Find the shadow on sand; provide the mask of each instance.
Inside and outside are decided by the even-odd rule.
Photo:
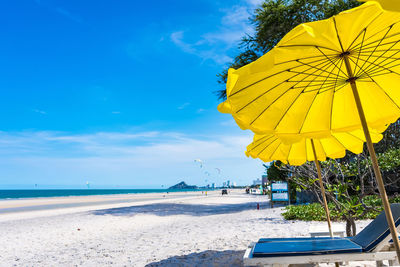
[[[230,250],[220,251],[208,250],[206,251],[180,256],[174,256],[164,260],[147,264],[146,267],[159,267],[186,266],[216,267],[223,266],[229,266],[236,267],[243,266],[243,262],[242,259],[245,251],[243,250],[235,251],[237,250]]]
[[[144,205],[127,207],[115,208],[110,209],[98,210],[91,212],[95,215],[103,215],[126,216],[131,216],[139,214],[153,214],[159,216],[184,215],[198,216],[202,216],[224,214],[235,213],[250,210],[256,209],[257,205],[253,202],[248,203],[234,204],[205,205],[193,204],[164,203]],[[261,209],[267,208],[270,206],[265,201],[259,204]]]

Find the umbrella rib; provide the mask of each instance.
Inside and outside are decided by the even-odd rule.
[[[265,141],[272,137],[272,134],[271,136],[267,135],[264,136],[259,139],[260,140],[254,141],[247,147],[247,150],[250,152]]]
[[[359,78],[371,77],[375,77],[383,75],[386,75],[392,73],[398,74],[397,73],[389,71],[390,70],[381,70],[377,68],[372,71],[371,71],[367,73],[368,74],[364,73],[359,76]],[[399,65],[398,63],[397,66]]]
[[[393,27],[393,23],[388,29],[384,35],[379,41],[378,43],[369,55],[367,59],[366,60],[362,60],[364,61],[359,70],[358,73],[357,73],[353,76],[356,77],[363,68],[364,66],[367,62],[370,63],[369,61],[368,61],[373,53],[375,53],[376,50],[380,45],[385,38],[386,36]]]
[[[272,105],[285,94],[289,91],[287,90],[286,90],[265,108],[250,124],[251,126],[268,108]],[[249,105],[255,101],[260,97],[266,93],[268,92],[264,92],[263,94],[259,96],[255,99],[246,104],[245,107]],[[307,76],[305,76],[303,80],[309,77],[310,75],[311,74],[307,74]],[[301,93],[301,92],[296,96],[295,101],[298,98]],[[244,107],[242,108],[235,113],[237,113],[241,111]],[[314,70],[314,72],[312,73],[314,73],[318,70]],[[300,82],[296,83],[297,84]]]
[[[375,66],[374,71],[377,71],[378,69],[382,69],[381,71],[385,70],[389,72],[390,73],[394,73],[398,75],[400,75],[400,74],[392,70],[378,64],[373,63],[369,62],[369,63],[374,65]],[[366,72],[364,71],[363,73],[369,76],[371,76]],[[393,60],[393,61],[388,64],[390,64],[396,61],[396,59]],[[351,57],[348,58],[351,60],[354,64],[354,62],[351,58]],[[359,59],[363,61],[365,60],[363,59]],[[394,66],[392,66],[392,68],[396,66],[398,66],[396,65]]]
[[[279,125],[283,119],[285,113],[287,113],[295,102],[296,102],[298,98],[296,98],[291,104],[286,111],[281,117],[278,122],[274,128],[275,131],[276,129]],[[312,104],[313,103],[315,99],[318,94],[318,91],[315,93],[314,97],[310,105],[309,109],[311,108]],[[322,83],[320,88],[315,90],[319,90],[323,87],[327,79],[324,79],[326,80]],[[300,133],[304,123],[305,118],[299,131],[299,133]],[[333,67],[332,69],[327,77],[329,77],[334,69]],[[304,87],[307,88],[313,81],[313,80],[309,82],[308,86]],[[307,117],[309,110],[308,110],[305,117]],[[314,80],[316,79],[315,77]],[[308,92],[310,92],[309,90]]]
[[[320,75],[312,74],[309,76],[315,76],[319,78],[326,78],[331,80],[335,80],[336,79],[328,76]],[[291,72],[300,74],[304,74],[305,73],[297,72],[289,71]],[[290,82],[294,82],[296,80],[290,80]],[[321,79],[320,81],[322,81]]]
[[[375,47],[374,43],[380,42],[380,39],[375,39],[372,41],[368,43],[366,43],[366,41],[377,35],[387,29],[385,28],[384,29],[375,34],[370,36],[364,40],[365,44],[364,43],[364,48],[368,49],[373,48]],[[400,35],[400,32],[397,32],[390,35],[386,36],[385,40],[389,42],[383,43],[383,45],[389,44],[396,41],[391,41],[391,39]],[[356,44],[358,45],[351,49],[353,51],[360,49],[358,46],[360,45],[358,44]],[[388,28],[391,26],[393,26],[400,22],[400,21],[395,23],[387,27]]]
[[[319,80],[314,82],[309,80],[306,80],[302,82],[306,83],[307,81],[307,83],[312,82],[312,84],[303,85],[295,86],[291,87],[290,90],[297,89],[305,89],[304,91],[306,92],[311,91],[316,89],[310,89],[315,87],[320,88],[320,86],[324,85],[329,87],[335,84],[335,81],[333,80],[328,80],[328,82],[326,82]],[[321,89],[323,89],[322,87]]]
[[[380,57],[379,56],[377,57],[371,62],[368,63],[372,64],[364,70],[362,71],[367,72],[371,65],[375,63]],[[385,51],[382,55],[386,54],[387,52],[388,51],[400,41],[399,39],[398,41],[393,44],[392,45],[392,46]],[[368,57],[366,61],[368,61],[371,57],[371,55],[376,51],[373,51]],[[387,33],[393,28],[391,27],[390,27]],[[362,68],[365,64],[365,61],[363,65]],[[357,76],[359,73],[356,74],[356,75]],[[361,67],[360,70],[358,71],[361,71]],[[383,38],[382,41],[384,38],[383,36]],[[382,63],[381,61],[380,63]],[[378,45],[379,47],[379,44]]]
[[[366,142],[362,139],[358,137],[350,132],[347,132],[347,134],[348,134],[361,141],[362,141],[362,143]]]
[[[329,72],[323,69],[322,69],[315,67],[314,68],[316,69],[322,71],[320,72],[325,72],[329,74]],[[307,66],[309,66],[309,65],[304,63],[300,61],[297,61]],[[311,65],[310,67],[312,67]]]
[[[307,149],[307,139],[305,139],[304,142],[305,150],[306,160],[306,162],[308,158]]]
[[[373,73],[372,71],[369,73],[365,71],[360,67],[359,66],[360,70],[360,71],[363,70],[363,73],[359,75],[354,75],[354,77],[361,78],[365,76],[371,79],[372,80],[371,76],[371,72]],[[379,68],[376,68],[375,73],[378,73],[383,71],[385,70],[379,70]],[[349,60],[357,65],[351,57],[349,57]],[[384,67],[379,66],[379,67],[383,68]],[[391,72],[388,69],[389,73]],[[373,62],[372,64],[374,64]]]
[[[386,71],[386,72],[383,70],[377,70],[371,73],[370,71],[369,75],[372,77],[376,77],[384,75],[391,74],[391,73],[394,74],[400,75],[400,74],[399,74],[395,72]],[[400,63],[394,66],[393,67],[399,66],[400,64]],[[360,78],[363,77],[365,76],[363,75],[360,75]],[[366,76],[368,77],[368,75],[364,75]]]
[[[248,85],[244,86],[246,87],[241,88],[237,91],[230,94],[229,96],[232,96],[243,91],[244,90],[254,85],[267,79],[277,75],[288,71],[290,72],[292,68],[293,69],[298,68],[303,66],[304,65],[299,65],[289,69],[280,71],[265,77]],[[321,61],[322,60],[316,60],[309,63],[313,63]],[[319,63],[320,64],[324,64],[326,60]],[[296,76],[298,76],[297,75],[290,77],[292,78]],[[308,68],[307,72],[309,70]]]
[[[364,29],[360,31],[360,32],[349,46],[348,50],[351,50],[352,48],[352,46],[358,38],[363,31],[366,31],[367,28],[370,27],[370,26],[377,18],[383,14],[383,11],[381,12],[373,19],[367,24],[369,25],[366,25]],[[370,36],[371,37],[374,35]],[[365,33],[364,34],[365,36]]]
[[[334,136],[334,137],[337,141],[339,144],[340,142],[340,144],[343,148],[344,149],[346,150],[347,148],[338,138]],[[332,134],[332,136],[333,136],[333,135]]]
[[[400,60],[400,58],[395,58],[392,56],[383,56],[375,55],[371,55],[371,58],[377,58],[377,57],[385,59]],[[395,55],[400,52],[400,50],[396,50],[398,51],[394,54],[392,55]],[[391,51],[393,51],[392,49]]]
[[[236,111],[236,113],[238,113],[242,111],[245,108],[251,104],[256,101],[261,97],[265,95],[267,93],[279,86],[285,83],[287,83],[288,79],[286,80],[284,81],[275,85],[271,88],[255,98],[249,102],[241,108]],[[303,80],[309,77],[311,75],[309,74],[303,78]],[[290,79],[299,75],[300,74],[297,74],[289,78]],[[279,97],[273,101],[270,105],[272,105]],[[315,73],[318,70],[314,70],[311,74]],[[257,119],[265,110],[256,118]],[[284,94],[285,94],[286,91],[280,96],[280,97]],[[299,83],[298,81],[295,85]],[[251,123],[250,123],[251,125],[254,121]]]
[[[308,108],[308,109],[305,115],[300,128],[298,133],[300,133],[301,132],[303,127],[304,127],[305,122],[315,100],[318,94],[318,92],[317,92],[314,97],[313,100]],[[321,90],[321,89],[326,81],[326,79],[323,84],[321,86],[319,90]],[[330,75],[331,75],[334,69],[333,67],[330,73]]]
[[[332,83],[332,84],[324,88],[319,88],[307,90],[308,91],[303,90],[304,92],[302,93],[308,93],[316,91],[318,91],[318,95],[319,93],[323,93],[332,89],[340,88],[334,91],[336,92],[340,89],[347,84],[344,80],[343,82],[338,88],[337,86],[337,85]],[[297,87],[295,88],[291,88],[294,89],[303,89],[308,87]]]
[[[331,104],[330,109],[330,120],[329,124],[331,130],[332,127],[332,118],[333,108],[333,104],[335,92],[335,89],[332,94]],[[343,60],[340,60],[340,65],[338,69],[337,76],[336,74],[335,88],[336,88],[338,80],[339,75],[339,71],[341,70],[343,64]]]
[[[275,152],[276,154],[278,150],[282,145],[282,141],[281,144],[280,143],[270,156],[271,159],[273,159],[275,155]]]
[[[361,51],[362,51],[363,44],[366,32],[366,27],[363,32],[364,32],[363,37],[361,42],[361,46],[357,57],[357,62],[355,66],[354,72],[356,73],[356,68],[358,65],[358,63]],[[351,48],[351,45],[350,46]]]
[[[398,23],[400,22],[400,21],[396,21],[398,22],[395,22],[389,26],[386,27],[373,34],[364,40],[367,41],[381,33],[385,31],[386,29],[387,28],[393,26]],[[366,43],[365,47],[367,47],[372,44],[379,41],[379,39],[377,40],[375,40],[369,43]],[[356,46],[357,47],[361,44],[358,44],[351,48],[349,46],[349,50],[356,50]],[[387,37],[387,39],[395,36],[400,34],[400,33],[395,33]],[[366,26],[369,27],[369,26],[370,25]]]
[[[292,150],[293,145],[292,143],[289,147],[289,150],[287,154],[287,160],[289,160],[290,154]]]
[[[299,44],[297,45],[281,45],[276,47],[278,48],[282,48],[299,47],[316,47],[316,45],[308,44]],[[340,52],[332,48],[321,46],[317,46],[320,48],[326,49],[337,53]]]
[[[268,137],[268,135],[266,135],[266,136],[262,138],[265,140],[260,141],[259,139],[260,142],[256,142],[259,144],[257,144],[252,148],[249,150],[251,151],[255,149],[262,144],[263,144],[273,138],[274,136],[272,135]],[[267,145],[267,146],[271,145],[272,141],[271,143]],[[265,137],[266,139],[264,139]]]
[[[318,75],[313,73],[309,75],[311,76],[315,76],[323,78],[331,78],[328,76],[322,75]],[[288,72],[300,74],[305,74],[305,72],[299,72],[291,70],[288,70]],[[344,78],[346,77],[341,77]]]
[[[338,69],[339,70],[337,75],[337,77],[338,77],[342,78],[347,79],[348,75],[348,74],[342,71],[341,68],[338,68],[336,64],[328,57],[322,52],[324,51],[322,51],[317,47],[316,47],[319,52],[323,54],[326,58],[330,60],[333,65],[335,65],[336,69],[337,67]],[[339,75],[339,71],[342,72],[345,76],[344,77],[340,76]]]
[[[326,153],[323,145],[322,144],[320,139],[317,139],[317,140],[322,148],[322,152],[324,156],[325,159],[328,157]]]
[[[276,138],[276,139],[267,146],[265,146],[258,154],[257,152],[257,157],[259,157],[261,153],[263,153],[266,149],[277,141],[278,141],[278,138]]]
[[[379,59],[382,58],[383,55],[390,49],[395,45],[400,42],[400,40],[397,41],[397,42],[392,45],[389,49],[384,52],[380,56],[376,56],[374,60],[372,62],[368,62],[370,65],[366,67],[363,71],[364,72],[372,71],[372,70],[376,69],[376,66],[371,66],[374,65],[379,65],[374,63]],[[381,64],[390,59],[395,60],[389,63],[389,64],[393,62],[397,60],[392,58],[386,57],[380,62],[378,63]],[[400,50],[398,51],[391,56],[393,56],[399,53],[400,53]],[[371,57],[370,55],[369,59]],[[358,72],[357,74],[359,74]],[[360,70],[361,72],[361,69]]]
[[[336,33],[337,37],[338,40],[342,51],[341,51],[342,53],[345,52],[340,38],[339,33],[337,29],[337,26],[335,17],[333,17],[333,20]]]
[[[298,99],[298,97],[303,93],[300,93],[294,100],[282,115],[274,127],[274,131],[276,131],[276,129],[279,125],[287,113]],[[318,93],[319,92],[316,92],[312,101],[313,102],[315,98]]]
[[[309,112],[310,111],[313,104],[318,94],[318,93],[319,92],[315,93],[314,97],[308,108],[303,120],[300,128],[298,132],[300,134],[301,131],[303,127]]]
[[[365,49],[363,49],[360,54],[363,55],[368,55],[371,51],[372,53],[372,50],[368,51]],[[388,49],[381,50],[377,49],[376,51],[375,49],[375,53],[380,52],[384,52]],[[393,43],[397,43],[399,41],[392,41],[394,42],[390,42],[383,44],[385,45]],[[399,51],[400,49],[392,49],[389,51]],[[372,54],[371,57],[377,57],[377,55]],[[356,50],[351,50],[354,51],[356,52]]]
[[[335,94],[337,92],[347,85],[347,82],[343,82],[341,85],[337,86],[335,90],[334,91]],[[324,92],[327,91],[326,89]]]
[[[292,62],[297,61],[297,59],[293,59],[295,60],[289,60],[281,62],[276,63],[276,65],[279,65]],[[300,58],[300,59],[304,60],[306,59],[317,58],[324,57],[321,55],[317,55],[319,56],[312,56]],[[337,53],[333,54],[329,54],[328,56],[333,56],[333,57],[337,56]]]
[[[269,105],[252,121],[251,121],[250,125],[252,125],[260,116],[266,112],[269,108],[270,107],[278,100],[289,91],[287,90],[286,90]],[[298,96],[296,96],[294,101],[296,101],[297,98],[301,95],[302,91],[303,90],[298,90],[301,92],[296,95]],[[290,106],[294,103],[292,102]]]
[[[269,155],[269,158],[273,158],[272,157],[278,149],[280,145],[278,144],[274,151]],[[277,138],[276,140],[278,140]]]
[[[374,82],[381,90],[391,101],[400,111],[400,107],[397,104],[387,93],[372,77],[367,74],[369,73],[366,73],[373,83]]]
[[[288,70],[285,70],[278,72],[271,75],[265,77],[244,87],[239,89],[238,91],[234,92],[229,96],[233,96],[254,85],[260,82],[277,75],[283,73],[287,71]]]

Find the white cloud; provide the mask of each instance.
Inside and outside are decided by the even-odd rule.
[[[190,104],[191,103],[187,102],[178,107],[179,110],[182,110],[189,106]]]
[[[83,22],[81,18],[74,14],[73,14],[69,11],[64,8],[60,7],[58,7],[54,10],[58,13],[62,15],[68,19],[78,23],[82,23]]]
[[[36,113],[37,113],[44,115],[48,113],[42,110],[36,109],[31,110]]]
[[[247,3],[254,8],[260,7],[261,5],[264,1],[265,0],[246,0]]]
[[[195,55],[205,60],[212,60],[218,64],[223,65],[233,60],[228,54],[230,48],[237,47],[242,37],[253,32],[253,27],[249,24],[249,19],[254,9],[258,7],[262,2],[261,0],[244,0],[241,5],[235,5],[229,8],[220,10],[221,14],[222,14],[219,25],[215,25],[215,30],[201,34],[199,39],[192,41],[187,41],[185,38],[185,33],[191,33],[181,30],[171,33],[170,38],[172,42],[186,53]]]
[[[82,182],[84,177],[90,177],[91,184],[140,185],[150,185],[173,184],[181,180],[200,185],[204,180],[204,174],[193,161],[198,158],[202,159],[205,165],[205,170],[211,173],[217,167],[223,170],[223,175],[218,177],[214,174],[212,179],[221,184],[223,179],[228,179],[245,182],[261,175],[263,169],[259,161],[246,158],[244,154],[245,147],[251,142],[251,136],[235,135],[223,135],[193,136],[177,132],[100,132],[91,134],[75,135],[58,132],[20,132],[12,133],[0,132],[0,186],[6,184],[11,180],[15,183],[31,183],[76,184]]]
[[[57,7],[55,8],[51,7],[51,10],[60,14],[66,18],[70,20],[78,23],[82,23],[83,22],[82,18],[81,18],[75,14],[72,13],[68,10],[62,7]],[[48,6],[43,4],[41,0],[34,0],[35,3],[40,6],[46,6],[46,7]]]

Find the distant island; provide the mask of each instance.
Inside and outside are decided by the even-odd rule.
[[[188,185],[183,181],[173,186],[169,187],[169,189],[198,189],[198,187],[194,185]]]

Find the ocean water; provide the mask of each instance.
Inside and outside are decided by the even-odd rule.
[[[100,195],[123,194],[151,193],[175,192],[194,191],[200,191],[203,189],[181,190],[155,189],[29,189],[19,190],[0,190],[0,199],[6,199],[27,198],[50,197],[73,196],[79,196]]]

